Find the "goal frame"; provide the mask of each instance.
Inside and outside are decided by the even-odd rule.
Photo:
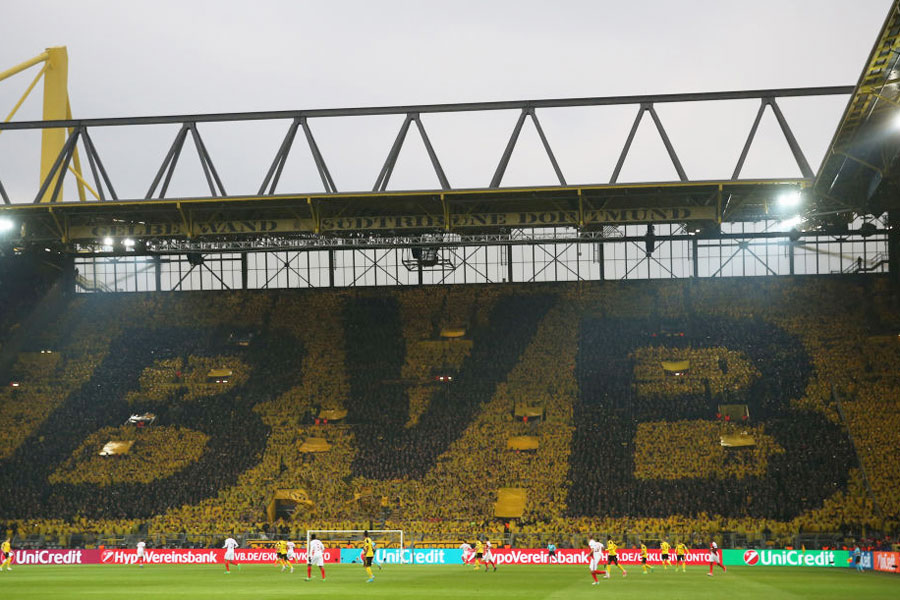
[[[366,530],[359,529],[355,530],[348,529],[336,530],[330,530],[308,529],[306,539],[306,549],[308,550],[312,534],[357,534],[361,535],[367,531],[370,535],[370,537],[374,537],[373,534],[399,534],[399,562],[396,564],[405,564],[403,553],[405,549],[404,542],[404,531],[399,529],[385,530],[372,529]]]

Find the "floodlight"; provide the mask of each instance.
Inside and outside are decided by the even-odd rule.
[[[6,217],[0,217],[0,233],[4,233],[13,230],[15,226],[14,222],[10,218]]]
[[[778,198],[778,203],[781,208],[794,208],[800,205],[801,201],[801,194],[797,191],[792,191],[781,194]]]

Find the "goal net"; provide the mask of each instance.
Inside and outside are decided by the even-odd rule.
[[[365,536],[365,530],[307,530],[307,549],[314,534],[326,548],[341,548],[342,555],[346,552],[353,555],[347,562],[361,563]],[[368,530],[369,537],[375,545],[375,556],[373,562],[379,564],[404,564],[404,535],[403,530]]]

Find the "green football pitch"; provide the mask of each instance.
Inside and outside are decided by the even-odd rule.
[[[870,572],[862,574],[846,569],[735,567],[723,575],[718,569],[714,578],[706,577],[706,568],[694,567],[683,573],[656,569],[652,574],[642,575],[639,568],[630,569],[626,578],[617,575],[594,586],[586,567],[564,566],[503,566],[496,572],[487,573],[460,566],[387,566],[382,570],[375,570],[376,582],[366,583],[365,571],[358,565],[337,565],[326,567],[327,580],[305,581],[305,564],[291,575],[269,566],[246,566],[227,575],[220,566],[100,566],[17,566],[13,571],[0,573],[0,599],[34,598],[102,598],[161,599],[165,598],[249,600],[276,599],[304,596],[313,598],[426,599],[475,597],[557,599],[609,597],[617,599],[751,599],[756,600],[795,599],[900,598],[900,576]]]

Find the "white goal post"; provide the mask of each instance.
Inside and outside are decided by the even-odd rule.
[[[376,544],[376,561],[394,564],[404,564],[404,530],[382,530],[368,529],[369,536]],[[365,530],[323,530],[307,529],[306,544],[307,550],[313,534],[327,546],[329,542],[339,541],[340,542],[359,543],[363,542]],[[386,554],[390,554],[394,560],[384,560]],[[395,556],[393,544],[397,544]],[[384,547],[387,540],[388,547]]]

